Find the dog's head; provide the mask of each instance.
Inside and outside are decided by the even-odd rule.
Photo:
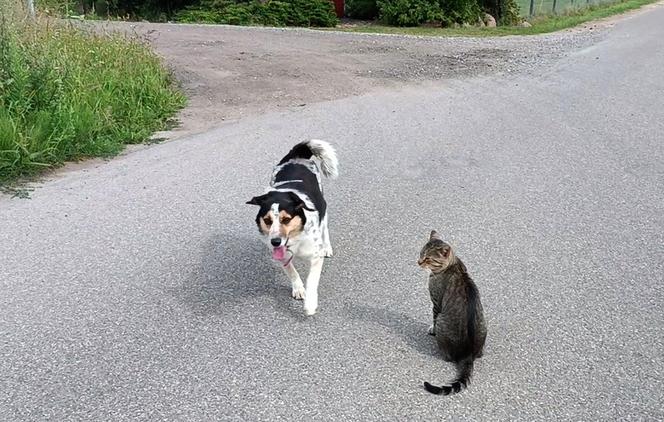
[[[260,208],[256,217],[256,223],[260,232],[264,235],[274,249],[288,246],[289,239],[295,239],[303,232],[306,219],[304,210],[310,210],[301,198],[292,192],[271,191],[266,194],[254,197],[246,204],[258,205]]]

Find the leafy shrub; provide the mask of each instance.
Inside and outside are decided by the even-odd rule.
[[[42,25],[38,23],[19,27],[10,25],[0,18],[0,181],[39,170],[64,161],[82,157],[115,154],[123,148],[124,144],[141,142],[149,138],[154,131],[163,128],[168,120],[185,102],[184,97],[173,88],[171,75],[163,68],[160,59],[140,42],[117,35],[109,36],[90,34],[73,28]]]
[[[516,0],[500,0],[500,6],[498,15],[497,19],[499,25],[507,25],[509,26],[518,25],[521,21],[519,6]]]
[[[183,23],[196,23],[200,22],[213,23],[218,24],[225,23],[225,15],[219,11],[213,10],[208,10],[190,9],[181,12],[176,15],[177,21]]]
[[[479,21],[483,7],[493,1],[497,5],[497,0],[485,0],[481,7],[477,0],[377,0],[380,19],[384,21],[386,24],[398,26],[416,26],[424,23],[439,22],[445,26],[464,23],[475,24]],[[508,2],[514,2],[517,0],[505,0]],[[518,20],[518,7],[517,9],[517,18]]]
[[[350,17],[356,19],[373,19],[377,17],[379,13],[378,6],[375,0],[347,0],[345,4],[345,13]]]
[[[268,26],[284,26],[288,25],[292,26],[297,25],[292,22],[300,22],[304,13],[300,10],[293,10],[290,4],[276,0],[271,0],[263,5],[262,7],[255,7],[254,14],[256,15],[255,22]],[[299,26],[309,26],[308,24],[302,24]],[[293,13],[297,13],[294,15],[290,15]],[[257,3],[253,3],[255,6]]]
[[[293,13],[300,11],[299,17],[300,21],[295,25],[300,26],[331,27],[336,26],[339,22],[333,4],[330,0],[295,0],[292,2],[293,6]],[[303,24],[308,21],[308,25]]]
[[[256,0],[245,2],[232,2],[224,0],[208,0],[203,2],[198,7],[185,9],[176,15],[176,19],[181,22],[201,22],[220,23],[238,25],[296,26],[334,27],[338,22],[332,2],[328,0],[272,0],[262,3]]]
[[[444,18],[443,19],[444,24],[448,26],[455,24],[460,24],[467,23],[474,24],[478,22],[481,10],[477,0],[441,0],[441,6]]]
[[[226,6],[220,14],[222,19],[222,23],[234,25],[248,25],[253,23],[253,16],[258,8],[255,3],[247,4],[235,4],[231,3]]]
[[[479,0],[480,7],[484,12],[489,14],[494,17],[499,25],[518,25],[521,21],[519,7],[516,0]]]
[[[443,15],[442,10],[437,0],[379,0],[377,1],[380,12],[380,19],[389,25],[402,26],[416,26],[425,22],[440,21],[443,19]]]

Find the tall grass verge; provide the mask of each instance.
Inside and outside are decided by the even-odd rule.
[[[50,21],[19,22],[14,18],[12,24],[0,8],[0,183],[20,176],[29,175],[69,160],[95,156],[107,156],[119,153],[125,144],[144,142],[154,131],[164,128],[169,118],[185,104],[185,97],[174,87],[172,75],[163,67],[159,58],[142,42],[119,35],[106,35],[93,33],[67,25],[55,25]]]

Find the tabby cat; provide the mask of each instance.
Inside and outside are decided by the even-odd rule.
[[[430,270],[429,283],[430,296],[433,303],[433,324],[429,329],[429,334],[434,335],[444,360],[455,363],[457,372],[456,378],[450,384],[439,387],[424,382],[425,389],[434,394],[442,394],[446,395],[459,392],[468,385],[472,373],[474,360],[481,357],[487,333],[479,292],[462,261],[456,257],[450,245],[444,242],[436,231],[432,231],[428,243],[422,248],[418,262],[421,267]]]

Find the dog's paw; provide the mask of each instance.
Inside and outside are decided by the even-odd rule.
[[[292,292],[292,297],[297,300],[304,300],[305,296],[305,288],[302,286],[298,287],[293,287]]]
[[[315,314],[317,310],[317,307],[313,306],[307,306],[307,304],[305,302],[304,311],[307,316],[311,316]]]
[[[433,335],[431,336],[435,335],[435,326],[433,324],[428,328],[427,333],[429,335]]]
[[[309,295],[314,297],[309,297],[304,300],[304,310],[305,314],[310,316],[315,314],[317,310],[318,304],[318,300],[316,295],[310,295],[312,294]]]
[[[333,257],[333,250],[331,246],[330,246],[323,248],[323,255],[325,258],[329,258]]]

